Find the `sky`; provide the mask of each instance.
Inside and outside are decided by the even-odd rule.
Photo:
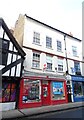
[[[51,26],[64,32],[69,33],[71,32],[72,33],[74,37],[76,37],[80,39],[82,39],[82,3],[84,0],[0,0],[0,17],[3,18],[9,28],[10,28],[14,27],[15,23],[18,18],[19,14],[26,14],[31,17]]]

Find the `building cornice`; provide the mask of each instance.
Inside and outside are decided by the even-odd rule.
[[[70,35],[60,30],[53,27],[42,22],[35,19],[31,17],[26,14],[25,15],[27,18],[32,20],[38,23],[47,27],[60,33],[64,35],[65,36],[66,34],[66,36],[74,39],[78,41],[82,41],[82,40],[72,36],[73,35]]]

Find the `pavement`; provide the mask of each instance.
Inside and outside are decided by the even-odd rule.
[[[19,118],[31,116],[42,114],[47,113],[61,111],[71,109],[82,107],[84,107],[84,102],[76,102],[72,103],[68,103],[56,105],[45,106],[33,108],[19,109],[11,110],[7,111],[3,111],[2,114],[2,120]]]

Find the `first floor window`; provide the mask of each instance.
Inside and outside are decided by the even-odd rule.
[[[40,53],[37,52],[33,52],[33,56],[32,65],[33,68],[40,68]]]
[[[58,70],[59,72],[63,72],[63,59],[59,58],[58,59]]]
[[[40,87],[41,87],[40,82],[39,80],[30,80],[24,79],[23,93],[23,97],[22,101],[25,103],[30,102],[40,101],[41,97],[40,99],[41,94],[40,96],[41,92]]]
[[[75,72],[80,72],[80,63],[76,61],[74,61],[74,64]]]
[[[62,82],[52,82],[52,99],[61,100],[61,99],[65,99],[65,94],[64,87],[64,83]]]
[[[47,55],[46,57],[47,69],[48,70],[50,70],[51,72],[52,68],[52,56]]]
[[[75,97],[79,96],[83,96],[84,92],[83,94],[84,83],[80,82],[73,82],[73,84],[74,96],[77,96]]]

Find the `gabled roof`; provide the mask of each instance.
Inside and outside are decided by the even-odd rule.
[[[76,40],[81,41],[81,40],[68,34],[60,30],[53,27],[42,22],[35,19],[31,17],[26,14],[25,15],[26,17],[32,20],[41,24],[54,30],[63,34]]]
[[[10,40],[14,45],[17,50],[18,50],[19,54],[23,57],[26,55],[24,51],[22,49],[18,43],[15,38],[10,31],[5,22],[2,17],[1,19],[0,17],[0,27],[1,25],[3,29],[4,29]]]

